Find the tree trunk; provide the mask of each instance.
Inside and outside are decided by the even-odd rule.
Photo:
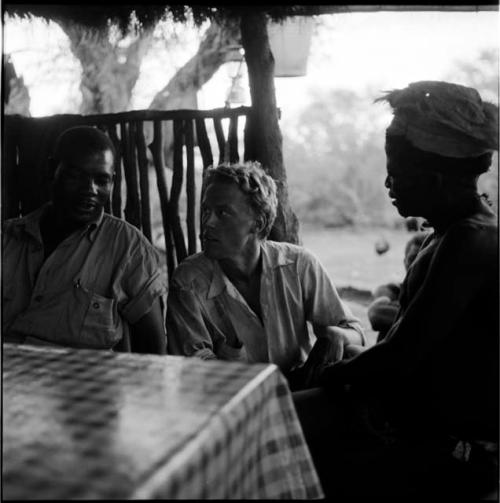
[[[8,54],[4,60],[4,72],[3,76],[4,90],[4,114],[17,114],[30,117],[30,97],[28,89],[24,83],[23,78],[18,76],[12,61]]]
[[[196,54],[176,73],[162,90],[156,94],[148,108],[158,110],[191,109],[198,109],[197,93],[205,83],[209,81],[221,65],[231,60],[235,55],[231,48],[240,45],[240,33],[238,24],[230,21],[220,24],[213,21],[201,40]],[[173,132],[171,124],[164,124],[164,150],[166,165],[171,166],[173,154]]]
[[[152,29],[146,31],[138,36],[128,47],[124,48],[110,42],[107,31],[91,30],[80,25],[57,21],[69,38],[71,50],[82,66],[82,74],[80,86],[82,94],[82,102],[80,112],[84,114],[112,113],[128,110],[133,89],[139,77],[141,62],[152,41]]]
[[[250,91],[253,112],[245,150],[246,159],[259,161],[276,182],[278,190],[278,210],[277,217],[269,238],[273,240],[298,243],[298,219],[290,207],[288,199],[288,189],[282,151],[282,135],[279,127],[274,82],[274,58],[270,48],[267,30],[267,20],[264,13],[247,13],[241,17],[241,36],[248,70]]]

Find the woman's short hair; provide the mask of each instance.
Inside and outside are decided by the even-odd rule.
[[[276,217],[278,201],[276,183],[270,176],[265,173],[259,162],[254,161],[252,162],[238,163],[232,164],[227,163],[221,164],[216,167],[211,167],[206,170],[203,181],[203,192],[210,185],[217,182],[221,182],[225,183],[230,182],[237,184],[241,191],[248,196],[249,203],[258,216],[263,219],[264,225],[259,236],[262,239],[266,238],[270,232]]]

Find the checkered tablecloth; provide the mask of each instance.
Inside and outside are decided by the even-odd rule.
[[[42,348],[3,344],[3,499],[208,498],[320,498],[323,493],[301,430],[285,380],[274,365],[250,365],[234,362],[206,362],[193,358],[123,354],[104,351]]]

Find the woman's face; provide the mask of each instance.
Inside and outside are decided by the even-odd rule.
[[[391,149],[386,144],[387,166],[387,176],[385,180],[385,185],[389,190],[388,194],[393,204],[397,209],[400,215],[404,217],[427,217],[432,206],[436,185],[436,178],[435,174],[413,163],[405,156],[403,152]]]

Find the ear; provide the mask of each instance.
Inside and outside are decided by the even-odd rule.
[[[262,233],[266,225],[266,222],[264,218],[265,217],[259,216],[255,218],[255,224],[254,229],[256,234],[260,236]]]

